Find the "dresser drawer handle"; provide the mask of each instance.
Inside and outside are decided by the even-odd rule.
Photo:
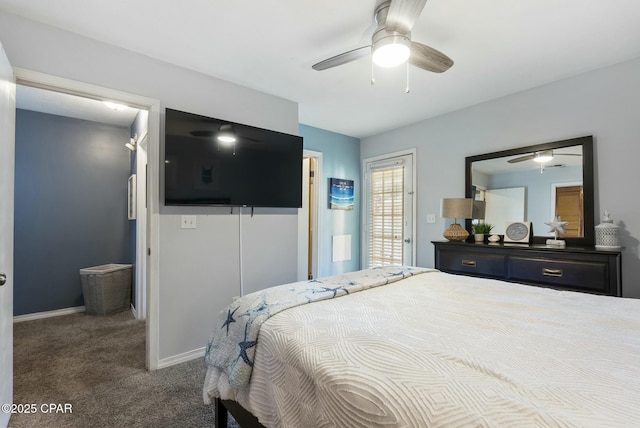
[[[562,269],[557,269],[543,268],[542,273],[545,276],[562,277],[563,273]]]
[[[465,266],[476,267],[476,261],[472,260],[462,260],[462,265]]]

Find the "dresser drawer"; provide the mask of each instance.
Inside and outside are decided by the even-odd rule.
[[[496,254],[486,254],[470,252],[456,252],[443,250],[438,253],[439,259],[438,268],[443,271],[457,273],[464,273],[503,278],[506,274],[505,267],[505,256]]]
[[[510,256],[508,264],[508,280],[532,282],[575,289],[580,289],[605,293],[609,293],[609,271],[607,262],[589,261],[553,260]]]

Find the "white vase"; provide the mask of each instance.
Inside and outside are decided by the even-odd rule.
[[[473,235],[476,242],[484,242],[484,234],[482,233],[477,233]]]

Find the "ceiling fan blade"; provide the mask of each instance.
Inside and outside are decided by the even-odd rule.
[[[334,67],[350,62],[354,61],[363,57],[371,53],[371,46],[369,45],[346,52],[340,54],[325,60],[317,63],[312,66],[313,69],[319,71]]]
[[[415,66],[431,72],[441,73],[449,69],[454,63],[449,57],[435,49],[417,42],[411,42],[411,53],[409,59],[410,63]]]
[[[405,34],[410,32],[421,13],[426,3],[426,0],[391,0],[391,2],[387,16],[385,26],[388,31],[396,31]]]
[[[533,159],[535,156],[534,152],[530,154],[526,155],[516,158],[508,160],[508,163],[516,163]]]

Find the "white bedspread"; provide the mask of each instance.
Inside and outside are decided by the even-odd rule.
[[[205,403],[209,402],[210,397],[234,395],[240,390],[246,387],[251,378],[255,351],[259,342],[259,334],[262,324],[272,316],[284,310],[318,301],[336,298],[392,283],[413,275],[436,271],[432,269],[404,266],[384,266],[319,279],[304,281],[267,288],[236,299],[227,309],[220,312],[206,350],[205,360],[209,367],[205,381],[204,396]]]
[[[435,272],[405,279],[393,284],[342,297],[285,310],[262,324],[251,384],[233,398],[251,412],[267,427],[512,427],[545,426],[577,427],[640,426],[640,300],[566,292]]]

